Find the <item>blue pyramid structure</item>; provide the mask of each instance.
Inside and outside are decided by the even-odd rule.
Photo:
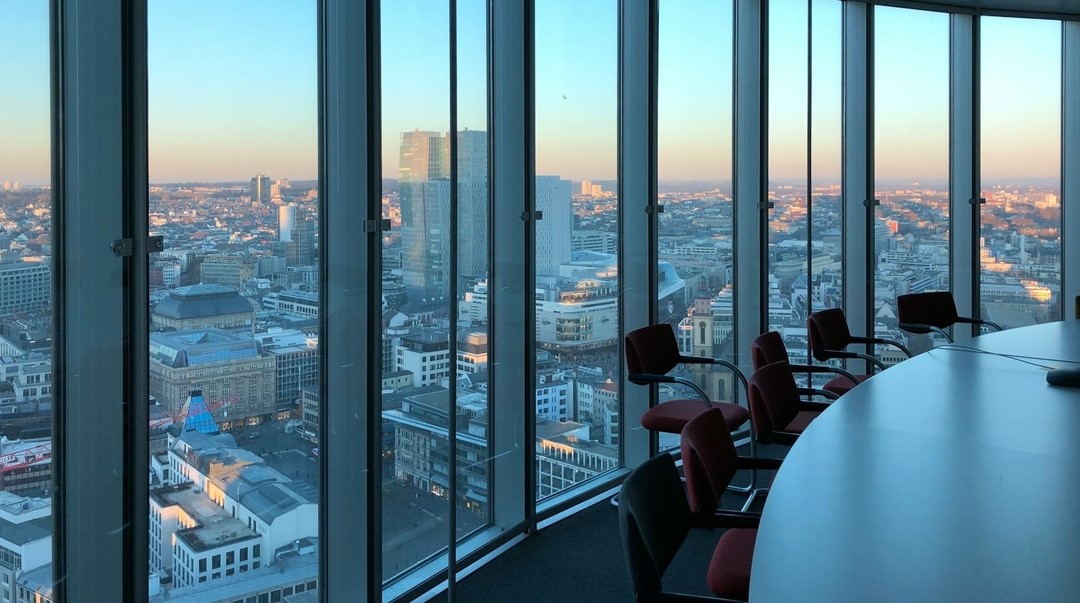
[[[188,398],[183,405],[179,421],[179,433],[182,434],[191,431],[196,431],[208,434],[218,434],[220,430],[211,414],[203,397],[201,389],[192,389]]]

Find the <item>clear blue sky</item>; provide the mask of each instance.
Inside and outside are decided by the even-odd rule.
[[[257,173],[300,180],[316,176],[316,0],[188,0],[184,2],[149,0],[150,164],[152,181],[244,180]],[[573,179],[613,179],[616,171],[617,0],[545,0],[536,4],[537,172]],[[730,179],[731,166],[731,6],[723,1],[660,0],[659,170],[661,180]],[[1055,178],[1059,170],[1060,83],[1060,23],[986,17],[983,32],[983,179]],[[879,180],[942,181],[947,171],[948,17],[938,14],[879,7],[877,14],[877,163]],[[396,176],[399,132],[415,129],[445,131],[449,129],[448,16],[445,3],[422,0],[396,0],[382,4],[384,175]],[[37,184],[49,181],[48,4],[45,0],[0,0],[0,179]],[[770,38],[770,175],[773,179],[804,178],[806,159],[806,1],[774,0]],[[813,122],[814,178],[833,180],[839,175],[840,105],[840,3],[835,0],[813,0],[815,20]],[[459,0],[459,126],[487,130],[484,0]]]

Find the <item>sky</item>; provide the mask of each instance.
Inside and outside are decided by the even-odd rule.
[[[149,0],[149,161],[151,182],[246,180],[259,172],[275,178],[310,179],[317,176],[317,83],[316,0]],[[616,178],[618,0],[547,0],[535,3],[537,172],[575,180]],[[658,168],[661,181],[726,180],[731,178],[732,74],[731,3],[726,1],[660,0],[658,131]],[[982,57],[983,179],[1056,178],[1060,168],[1060,23],[984,17]],[[948,17],[944,14],[878,7],[876,14],[876,163],[878,180],[937,182],[946,179],[948,163]],[[815,180],[836,181],[840,172],[840,3],[835,0],[813,0],[813,60],[807,59],[807,0],[773,0],[770,11],[769,179],[805,179],[807,166],[807,70],[812,76],[810,127],[811,167]],[[383,175],[396,178],[400,133],[411,129],[449,131],[449,16],[445,1],[396,0],[382,4]],[[0,149],[0,179],[40,185],[49,182],[48,7],[47,0],[0,0]],[[458,0],[458,127],[487,130],[485,0]]]

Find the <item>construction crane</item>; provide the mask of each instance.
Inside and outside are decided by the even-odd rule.
[[[51,459],[51,452],[52,446],[51,441],[24,449],[1,455],[0,456],[0,475],[10,471]]]
[[[149,427],[151,431],[177,423],[185,419],[193,413],[189,412],[179,412],[174,415],[150,420]],[[234,396],[215,401],[207,402],[205,406],[205,410],[210,413],[235,403],[236,399]],[[195,414],[204,412],[200,409]]]

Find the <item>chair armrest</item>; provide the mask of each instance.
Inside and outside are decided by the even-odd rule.
[[[824,411],[830,407],[830,403],[826,402],[800,401],[798,406],[800,410],[809,411]]]
[[[641,385],[656,383],[675,383],[677,378],[667,375],[653,374],[647,373],[629,373],[627,377],[630,382]]]
[[[860,384],[855,375],[844,369],[827,365],[793,364],[791,366],[794,371],[799,371],[808,373],[827,374],[835,374],[846,377],[851,382],[853,386]]]
[[[692,512],[690,520],[691,527],[712,528],[757,528],[761,517],[758,513],[724,510],[717,510],[710,512]]]
[[[748,457],[738,456],[736,464],[738,469],[753,470],[779,470],[783,459],[778,459],[759,457]]]
[[[908,358],[912,357],[911,351],[898,341],[884,338],[870,337],[862,337],[852,336],[850,341],[857,343],[865,343],[887,345],[895,347],[905,354]]]
[[[646,599],[643,594],[639,594],[636,600],[645,603],[712,603],[729,602],[736,603],[735,599],[720,598],[713,596],[698,595],[669,592],[660,592],[651,594]]]
[[[968,324],[985,325],[993,328],[997,331],[1004,330],[1001,326],[991,321],[983,319],[979,319],[968,317],[957,317],[957,322]]]
[[[829,399],[830,400],[835,400],[839,398],[839,395],[834,392],[820,389],[805,387],[797,387],[797,391],[800,395],[813,396],[821,396]]]
[[[926,324],[917,323],[899,322],[898,327],[903,331],[915,334],[928,334],[934,332],[940,332],[940,329]]]

